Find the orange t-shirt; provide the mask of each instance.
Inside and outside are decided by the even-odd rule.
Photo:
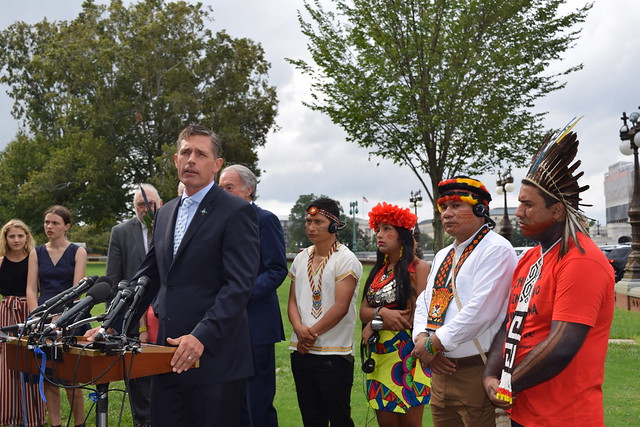
[[[541,275],[534,287],[522,333],[522,337],[516,352],[515,367],[538,344],[548,336],[552,321],[562,321],[589,325],[591,329],[580,349],[568,366],[556,376],[542,383],[517,393],[511,412],[512,420],[528,427],[553,425],[562,426],[604,426],[602,384],[604,376],[604,366],[614,308],[614,273],[601,250],[586,236],[578,233],[578,240],[585,251],[583,255],[571,240],[569,252],[558,261],[559,243],[545,255]],[[526,253],[516,267],[508,309],[509,315],[513,316],[519,295],[531,265],[541,256],[539,247]]]

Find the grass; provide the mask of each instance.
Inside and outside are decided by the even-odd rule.
[[[637,380],[637,368],[640,364],[640,345],[622,344],[610,344],[605,368],[604,397],[605,425],[610,426],[622,426],[636,424],[640,418],[640,385]],[[279,422],[282,427],[296,427],[302,425],[295,392],[295,386],[290,367],[288,343],[292,330],[287,318],[286,311],[289,287],[288,278],[279,289],[278,294],[283,317],[286,341],[276,344],[277,391],[275,401],[275,406],[278,412]],[[356,362],[352,392],[352,417],[357,426],[377,425],[373,410],[369,409],[364,397],[364,375],[360,369],[360,357],[356,353]],[[616,309],[611,330],[611,338],[630,339],[640,342],[640,313],[625,311]],[[131,416],[128,401],[124,400],[123,382],[111,383],[109,401],[109,425],[119,425],[128,426],[132,425]],[[104,263],[89,263],[87,270],[88,275],[104,275]],[[423,419],[425,426],[432,426],[430,408],[426,406]],[[356,325],[354,332],[358,343],[360,325]],[[89,417],[88,425],[95,425],[93,412]],[[364,266],[364,277],[368,275],[371,266]],[[64,397],[63,414],[69,412]],[[90,400],[86,400],[87,413],[90,406]],[[123,421],[117,423],[121,415]]]

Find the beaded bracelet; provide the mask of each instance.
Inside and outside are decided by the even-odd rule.
[[[436,355],[439,353],[439,349],[438,351],[433,345],[433,343],[430,335],[425,342],[425,348],[430,354],[435,356]]]

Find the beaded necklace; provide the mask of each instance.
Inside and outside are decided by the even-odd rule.
[[[336,240],[330,248],[328,254],[318,265],[314,270],[313,265],[313,260],[315,253],[315,245],[310,250],[310,254],[308,259],[307,268],[308,279],[312,294],[312,302],[311,313],[313,317],[317,319],[322,313],[322,276],[326,265],[329,259],[339,246],[339,242]]]

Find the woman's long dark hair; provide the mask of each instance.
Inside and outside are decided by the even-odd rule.
[[[409,264],[414,260],[415,254],[414,250],[415,242],[412,231],[404,228],[393,226],[398,233],[398,239],[401,243],[403,256],[397,262],[394,267],[395,276],[398,307],[401,310],[406,308],[408,301],[410,295],[414,292],[411,284],[410,275],[408,269]],[[384,260],[385,254],[378,249],[377,252],[377,260],[370,273],[365,284],[364,295],[366,295],[375,276],[384,265]]]

